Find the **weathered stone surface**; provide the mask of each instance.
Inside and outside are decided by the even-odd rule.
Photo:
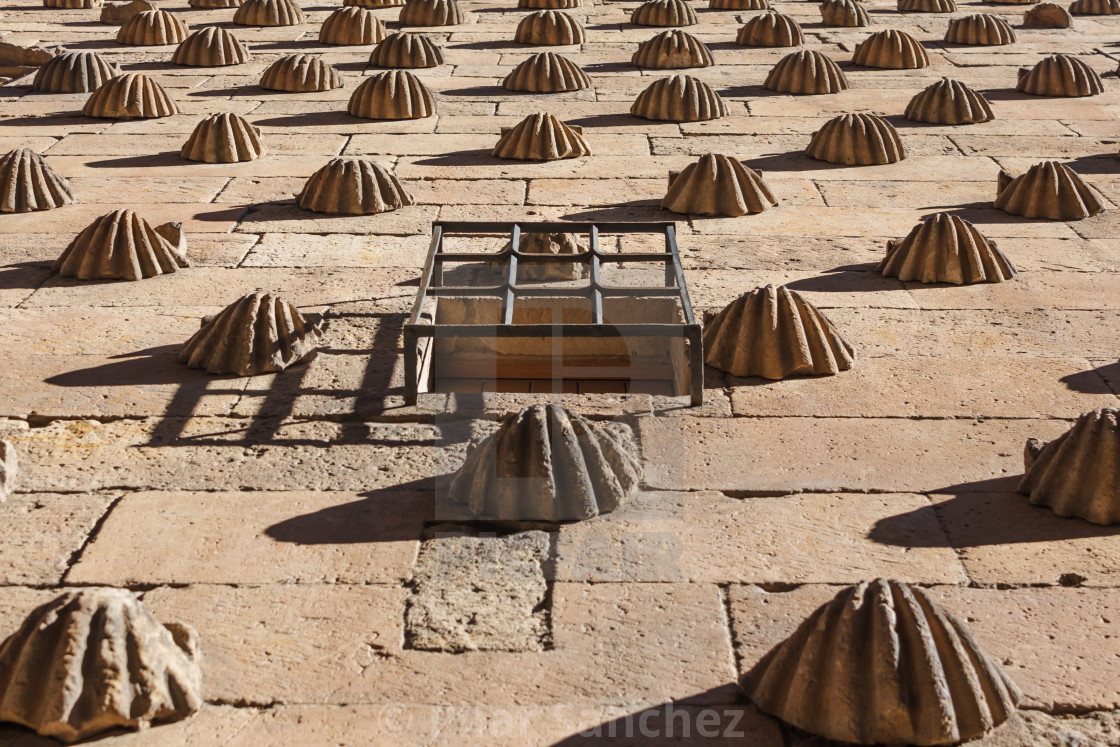
[[[58,585],[70,566],[74,556],[83,546],[90,532],[112,503],[120,497],[120,493],[65,494],[25,492],[11,495],[0,510],[6,527],[5,541],[0,547],[0,583],[7,585]],[[6,634],[9,628],[0,628]]]
[[[9,494],[14,490],[16,478],[18,473],[18,456],[14,444],[5,440],[0,440],[0,503],[4,503],[7,499]]]

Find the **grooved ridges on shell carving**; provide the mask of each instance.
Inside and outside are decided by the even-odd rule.
[[[831,322],[812,305],[797,293],[783,286],[767,285],[746,293],[730,304],[703,327],[703,343],[706,362],[716,368],[740,377],[757,376],[775,380],[797,375],[832,375],[851,368],[855,354],[853,348],[843,340]]]
[[[507,90],[528,92],[547,93],[580,90],[590,88],[591,84],[590,78],[573,62],[567,58],[551,52],[546,52],[533,55],[522,62],[503,80],[502,86]]]
[[[714,64],[712,54],[706,45],[694,36],[678,29],[671,29],[658,34],[646,41],[641,43],[632,57],[632,64],[642,68],[655,69],[671,69],[708,67]]]
[[[281,371],[291,366],[309,361],[315,354],[320,335],[319,327],[308,322],[294,305],[271,293],[256,292],[243,297],[228,306],[215,316],[204,319],[201,327],[184,345],[177,356],[180,363],[209,373],[248,376]]]
[[[316,55],[304,54],[294,54],[275,61],[263,74],[260,83],[261,87],[272,90],[296,92],[323,91],[331,90],[342,86],[341,76],[335,68]]]
[[[174,15],[164,10],[153,10],[139,13],[133,16],[121,26],[116,35],[117,42],[122,44],[142,46],[169,45],[181,43],[188,34],[188,27]]]
[[[709,8],[715,10],[766,10],[771,8],[769,0],[709,0]]]
[[[1076,97],[1097,95],[1103,92],[1103,86],[1098,73],[1081,60],[1072,56],[1061,54],[1054,54],[1040,61],[1032,69],[1020,68],[1017,90],[1029,94],[1044,96]]]
[[[399,22],[401,26],[440,26],[457,25],[463,23],[464,16],[456,0],[407,0],[400,13]]]
[[[352,6],[370,8],[376,8],[397,7],[405,5],[404,0],[343,0],[343,6]]]
[[[806,152],[809,157],[828,162],[849,165],[879,165],[897,162],[906,158],[906,153],[895,129],[890,123],[876,115],[863,113],[842,115],[829,121],[813,135]]]
[[[392,70],[368,77],[356,88],[349,101],[348,110],[351,115],[372,119],[395,120],[426,118],[436,113],[436,101],[429,89],[413,74],[403,70]]]
[[[238,65],[247,62],[251,56],[248,48],[230,32],[220,27],[206,27],[191,34],[179,45],[172,57],[172,62],[176,64],[205,67]]]
[[[186,242],[180,223],[169,223],[154,227],[131,210],[117,210],[100,217],[87,226],[68,246],[54,264],[54,271],[65,277],[73,277],[84,280],[107,279],[138,280],[176,271],[189,265],[186,256]]]
[[[156,81],[142,74],[129,73],[112,78],[96,89],[83,106],[82,112],[85,116],[121,119],[144,118],[155,118],[175,115],[180,113],[176,103]]]
[[[397,32],[388,35],[372,50],[369,63],[381,67],[406,68],[422,68],[435,67],[443,63],[443,57],[440,48],[425,35],[407,32]]]
[[[584,27],[575,19],[566,13],[556,10],[541,10],[528,15],[520,21],[515,32],[515,41],[519,43],[538,45],[564,45],[581,44],[586,41],[586,33]]]
[[[300,207],[317,212],[354,215],[389,212],[413,204],[413,199],[393,173],[371,161],[359,158],[334,158],[311,176],[296,199]]]
[[[975,738],[1010,718],[1021,696],[1013,681],[979,647],[964,622],[937,604],[923,589],[880,579],[845,588],[835,598],[812,613],[791,636],[770,651],[740,682],[744,693],[762,710],[804,731],[834,740],[863,744],[948,745]]]
[[[79,93],[92,92],[108,80],[121,74],[120,69],[94,52],[77,52],[67,51],[42,65],[36,74],[33,85],[34,90],[41,92],[70,93]]]
[[[897,9],[901,12],[942,13],[947,13],[956,12],[957,6],[954,0],[898,0],[897,5]]]
[[[71,591],[32,611],[17,631],[0,644],[0,721],[13,722],[68,743],[116,728],[141,729],[152,723],[181,720],[198,710],[204,702],[197,633],[186,625],[159,623],[132,592],[123,589],[87,588]]]
[[[873,34],[858,45],[853,55],[852,64],[869,67],[896,69],[915,69],[927,67],[930,63],[928,55],[920,43],[907,33],[892,29],[887,29]]]
[[[798,46],[804,43],[804,35],[800,25],[792,18],[773,10],[759,15],[747,22],[739,31],[736,40],[737,44],[744,46],[763,47],[789,47]]]
[[[803,50],[786,56],[771,69],[764,83],[767,89],[779,92],[797,94],[829,94],[848,89],[848,82],[844,73],[832,59],[814,50]]]
[[[687,75],[674,75],[654,82],[638,95],[630,111],[635,116],[651,120],[685,122],[717,119],[728,114],[727,107],[720,97],[704,82]]]
[[[865,27],[871,25],[869,15],[861,3],[854,0],[826,0],[819,5],[819,10],[821,14],[823,25],[837,27]]]
[[[762,212],[777,204],[761,173],[728,156],[715,154],[706,154],[678,174],[671,172],[668,191],[660,206],[676,213],[733,217]]]
[[[688,26],[697,24],[698,20],[695,12],[685,0],[648,0],[631,13],[631,23],[638,25],[651,26]]]
[[[0,440],[0,503],[4,503],[9,495],[14,489],[15,480],[18,473],[18,459],[15,447],[12,443],[6,440]]]
[[[385,25],[369,9],[351,6],[337,9],[326,18],[320,28],[318,39],[322,43],[334,45],[363,45],[372,44],[382,41],[386,34]]]
[[[510,521],[577,521],[613,511],[629,500],[641,477],[641,462],[633,434],[628,426],[618,423],[595,425],[577,414],[556,405],[535,405],[505,418],[497,431],[470,449],[463,465],[452,478],[450,492],[452,499],[472,517]]]
[[[1104,208],[1095,190],[1086,183],[1066,165],[1055,161],[1046,161],[1032,166],[1025,174],[1015,177],[1005,171],[1000,172],[995,207],[1011,214],[1032,218],[1045,218],[1057,220],[1080,220],[1101,212]]]
[[[1072,24],[1071,14],[1063,7],[1054,3],[1041,3],[1025,11],[1023,26],[1030,28],[1070,28]]]
[[[1072,15],[1109,15],[1120,14],[1120,0],[1074,0],[1069,7],[1069,13]]]
[[[21,213],[51,209],[75,202],[68,180],[53,170],[41,155],[29,149],[21,148],[10,151],[0,159],[0,213]]]
[[[232,21],[236,24],[251,26],[290,26],[302,24],[307,20],[306,14],[295,0],[247,0],[237,8]]]
[[[68,9],[88,9],[97,8],[102,6],[103,0],[43,0],[43,7],[47,8]]]
[[[1112,407],[1094,410],[1081,415],[1072,428],[1048,444],[1033,438],[1028,441],[1024,455],[1026,471],[1018,486],[1019,491],[1029,495],[1031,504],[1047,506],[1060,516],[1081,518],[1093,523],[1104,525],[1120,523],[1120,409]]]
[[[160,8],[151,0],[131,0],[127,2],[114,4],[107,4],[102,7],[99,19],[100,23],[112,25],[121,25],[139,13],[147,11],[154,11]]]
[[[994,115],[988,102],[982,95],[958,81],[947,78],[943,78],[917,94],[909,103],[905,111],[906,118],[912,121],[952,125],[985,122],[993,119]]]
[[[949,43],[972,45],[1003,45],[1015,43],[1016,38],[1014,32],[1009,24],[1002,18],[993,14],[980,13],[966,16],[952,20],[949,25],[945,40]]]
[[[243,4],[243,0],[188,0],[188,5],[193,8],[206,8],[210,9],[219,8],[236,8]]]
[[[567,125],[556,117],[545,112],[528,116],[513,128],[504,129],[492,152],[493,157],[522,160],[548,161],[586,156],[592,153],[583,138],[581,128]]]
[[[518,8],[523,9],[571,9],[581,7],[583,0],[519,0],[518,4]]]
[[[181,150],[181,157],[190,160],[211,163],[229,163],[255,160],[265,153],[265,149],[260,139],[260,130],[238,114],[226,113],[216,113],[200,121]]]
[[[902,241],[889,241],[887,253],[877,269],[884,276],[925,283],[950,283],[959,285],[986,282],[1000,282],[1011,279],[1016,273],[1014,266],[998,249],[995,243],[986,238],[967,220],[945,213],[939,213],[914,227]]]

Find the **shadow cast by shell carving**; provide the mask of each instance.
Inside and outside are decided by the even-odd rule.
[[[826,317],[798,293],[783,286],[766,285],[744,294],[727,306],[703,327],[703,343],[706,363],[738,377],[758,376],[773,380],[805,375],[833,375],[851,368],[855,359],[855,352]]]
[[[906,151],[893,125],[881,117],[871,114],[858,113],[842,115],[826,122],[824,126],[813,135],[805,155],[818,160],[845,165],[880,165],[898,162],[906,158]]]
[[[898,0],[897,5],[898,11],[903,12],[936,13],[951,13],[957,11],[957,6],[955,0]]]
[[[804,50],[785,56],[772,68],[764,82],[764,87],[771,91],[802,95],[821,95],[839,92],[848,89],[848,81],[842,70],[832,59],[821,53],[814,50]]]
[[[282,371],[289,367],[308,362],[315,356],[321,333],[319,326],[310,324],[294,305],[271,293],[257,292],[242,297],[214,316],[203,319],[201,327],[184,345],[178,355],[178,362],[217,375],[251,376]]]
[[[631,24],[646,26],[675,27],[696,25],[698,21],[697,15],[691,6],[684,0],[648,0],[632,12],[630,20]]]
[[[67,179],[56,172],[41,155],[27,148],[19,148],[9,152],[0,159],[0,213],[24,213],[51,209],[76,202]]]
[[[556,405],[536,405],[504,418],[497,431],[470,448],[464,463],[451,479],[450,498],[469,517],[482,520],[566,522],[582,520],[614,511],[629,501],[641,478],[642,471],[640,455],[631,428],[621,423],[595,425],[578,414]]]
[[[389,120],[422,119],[433,115],[437,112],[436,99],[427,87],[413,74],[404,70],[391,70],[368,77],[355,89],[349,101],[348,110],[351,115],[368,119]]]
[[[259,85],[265,89],[290,92],[326,91],[341,87],[342,81],[339,72],[319,56],[307,54],[294,54],[277,60],[265,70]]]
[[[298,3],[293,0],[246,0],[238,8],[233,17],[233,23],[240,25],[267,27],[293,26],[305,23],[307,19],[306,15]]]
[[[804,34],[799,24],[793,18],[775,11],[768,11],[752,18],[739,31],[735,42],[740,46],[763,47],[792,47],[804,44]]]
[[[768,10],[771,6],[769,0],[709,0],[709,8],[713,10]]]
[[[706,83],[687,75],[675,75],[656,81],[639,94],[630,110],[632,115],[646,119],[660,121],[687,122],[711,120],[720,118],[728,114],[727,106],[720,97]]]
[[[82,113],[87,116],[101,118],[126,119],[159,118],[179,114],[179,109],[175,102],[156,81],[142,74],[129,73],[111,79],[95,90],[83,106]]]
[[[716,154],[706,154],[696,162],[687,166],[681,172],[670,172],[668,191],[660,206],[675,213],[734,217],[762,212],[778,204],[769,187],[765,183],[760,172],[729,156]]]
[[[859,66],[889,69],[919,69],[929,66],[930,62],[928,55],[920,43],[907,33],[892,29],[887,29],[873,34],[858,45],[853,55],[852,63]]]
[[[678,29],[672,29],[657,34],[639,45],[631,59],[632,64],[640,68],[649,69],[675,69],[709,67],[715,63],[707,45],[689,33]]]
[[[41,66],[34,77],[33,90],[40,92],[67,93],[81,93],[92,92],[110,79],[121,75],[121,69],[95,52],[75,51],[67,51],[55,57]]]
[[[1072,28],[1072,16],[1063,6],[1053,3],[1041,3],[1025,11],[1023,25],[1028,28]]]
[[[552,52],[546,52],[532,55],[521,63],[503,79],[502,85],[504,89],[512,91],[540,93],[553,93],[589,89],[591,85],[591,80],[578,65],[567,58]]]
[[[1095,190],[1066,165],[1055,161],[1046,161],[1033,166],[1024,174],[1014,177],[1008,171],[1001,171],[998,180],[995,207],[1011,214],[1031,218],[1042,218],[1067,221],[1084,219],[1103,211],[1104,207]]]
[[[1069,7],[1069,14],[1074,15],[1090,16],[1099,15],[1113,15],[1120,14],[1120,0],[1074,0]]]
[[[822,25],[832,27],[865,27],[871,25],[870,17],[861,3],[856,0],[826,0],[818,6],[822,19]]]
[[[968,124],[984,122],[994,119],[994,115],[988,101],[981,95],[960,82],[949,78],[944,78],[915,95],[905,110],[905,116],[908,120],[927,123],[950,125]]]
[[[340,157],[331,160],[311,176],[296,199],[298,205],[307,210],[331,214],[362,215],[389,212],[414,204],[414,200],[394,174],[372,161],[360,158]]]
[[[203,684],[198,635],[191,627],[177,623],[160,624],[134,594],[126,589],[85,588],[68,592],[32,611],[17,631],[0,644],[0,720],[25,725],[41,735],[69,743],[117,728],[140,730],[154,723],[182,720],[203,706]]]
[[[174,15],[164,10],[153,10],[136,14],[122,25],[116,36],[116,41],[121,44],[139,46],[161,46],[181,43],[188,36],[188,26]]]
[[[996,283],[1011,279],[1017,274],[1014,266],[999,250],[994,242],[983,236],[972,223],[959,217],[945,213],[939,213],[915,226],[904,239],[888,241],[887,253],[877,269],[883,276],[924,283],[949,283],[958,285],[980,283]]]
[[[249,61],[251,54],[248,48],[229,31],[219,27],[213,26],[201,29],[191,34],[178,46],[171,59],[172,63],[187,66],[210,67],[238,65]]]
[[[1013,44],[1016,40],[1015,33],[1007,21],[998,16],[985,13],[978,13],[951,20],[946,34],[945,42],[965,45],[988,46],[995,46]]]
[[[512,128],[503,128],[499,140],[491,152],[494,157],[506,159],[540,161],[548,161],[571,158],[576,158],[591,155],[591,151],[582,137],[582,128],[566,124],[553,115],[545,113],[537,113],[527,117]]]
[[[266,152],[260,138],[260,130],[236,113],[215,113],[199,122],[181,150],[181,157],[188,160],[210,163],[230,163],[251,161],[261,157]]]
[[[584,27],[575,19],[566,13],[556,10],[541,10],[530,14],[521,20],[516,29],[514,38],[517,43],[536,45],[572,45],[586,43],[586,33]]]
[[[896,581],[877,579],[844,589],[808,617],[793,634],[765,655],[739,682],[745,695],[764,711],[800,729],[828,739],[859,744],[949,745],[979,737],[1011,717],[1022,695],[996,662],[982,651],[964,622],[935,602],[925,590]]]
[[[426,27],[458,25],[464,22],[464,16],[456,0],[407,0],[400,12],[399,19],[400,26],[422,26]]]
[[[53,265],[54,271],[61,276],[88,280],[113,279],[134,281],[174,272],[189,266],[186,254],[186,239],[180,223],[172,222],[153,227],[144,219],[131,210],[116,210],[100,217],[87,226],[67,247]]]
[[[9,495],[13,492],[15,483],[19,469],[17,452],[14,444],[6,440],[0,440],[0,504],[4,503]]]
[[[350,6],[336,9],[324,20],[319,32],[318,39],[321,43],[333,45],[346,45],[353,46],[374,44],[383,40],[387,32],[384,23],[366,8]]]
[[[1080,518],[1095,524],[1108,525],[1120,523],[1120,409],[1113,407],[1094,410],[1081,415],[1071,428],[1053,441],[1047,442],[1034,438],[1028,440],[1024,453],[1025,473],[1018,486],[1020,492],[1029,495],[1030,503],[1049,507],[1059,516]]]
[[[444,61],[440,48],[424,34],[405,32],[397,32],[388,35],[372,50],[369,61],[371,65],[389,68],[429,68],[441,65]]]
[[[1032,68],[1020,68],[1016,91],[1034,95],[1058,97],[1080,97],[1097,95],[1103,93],[1103,85],[1098,73],[1077,57],[1061,54],[1054,54],[1040,61]]]

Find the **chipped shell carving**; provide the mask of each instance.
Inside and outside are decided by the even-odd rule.
[[[691,6],[684,0],[648,0],[633,11],[631,15],[631,24],[647,26],[690,26],[698,23],[697,15]]]
[[[139,13],[147,11],[154,11],[160,8],[151,0],[130,0],[130,2],[103,5],[99,19],[102,24],[121,25]]]
[[[597,425],[562,407],[550,404],[533,406],[505,417],[497,431],[470,448],[464,463],[451,479],[450,496],[470,517],[485,520],[566,522],[582,520],[614,511],[629,501],[641,478],[642,468],[637,445],[630,427],[620,423]]]
[[[183,346],[178,355],[178,361],[190,367],[218,375],[251,376],[282,371],[291,366],[308,362],[314,357],[321,334],[319,326],[310,324],[294,305],[271,293],[257,292],[243,297],[228,306],[215,316],[203,319],[201,327]]]
[[[518,247],[519,254],[565,256],[582,254],[588,252],[589,248],[580,238],[578,234],[568,233],[522,233]],[[589,266],[581,262],[541,262],[519,261],[517,268],[517,282],[538,282],[575,280],[589,276]],[[503,249],[508,249],[511,242],[507,242]]]
[[[1020,68],[1017,90],[1024,93],[1041,96],[1072,97],[1093,96],[1103,92],[1103,86],[1099,74],[1077,57],[1061,54],[1055,54],[1041,60],[1031,69]]]
[[[303,209],[330,214],[361,215],[389,212],[414,204],[413,199],[394,174],[370,160],[358,158],[334,158],[311,176],[296,199],[298,205]]]
[[[632,57],[632,64],[640,68],[653,69],[671,69],[709,67],[715,63],[708,47],[694,36],[678,29],[672,29],[660,33],[640,44],[637,50]]]
[[[933,84],[917,94],[909,103],[905,111],[905,117],[911,121],[950,125],[978,123],[992,120],[994,115],[988,101],[980,94],[958,81],[943,77],[939,82]]]
[[[1000,171],[995,206],[1010,214],[1031,218],[1043,218],[1066,221],[1083,219],[1101,212],[1104,208],[1095,190],[1084,182],[1077,174],[1064,164],[1054,161],[1045,161],[1030,168],[1025,174],[1015,177],[1005,171]]]
[[[769,0],[709,0],[709,8],[715,10],[769,10],[770,6]]]
[[[266,152],[260,138],[260,130],[238,114],[224,113],[215,113],[200,121],[181,150],[181,156],[188,160],[211,163],[229,163],[251,161],[260,157]]]
[[[770,71],[764,83],[764,88],[783,93],[815,95],[834,93],[848,89],[848,82],[844,73],[832,59],[821,53],[814,50],[803,50],[784,57]]]
[[[1097,15],[1111,15],[1120,14],[1120,0],[1074,0],[1069,7],[1069,13],[1072,15],[1092,16]]]
[[[591,87],[590,78],[573,62],[567,58],[551,52],[546,52],[533,55],[522,62],[503,80],[502,86],[507,90],[540,93],[551,93],[586,89]]]
[[[920,43],[907,33],[892,29],[888,29],[873,34],[858,45],[853,55],[852,63],[860,66],[891,69],[915,69],[927,67],[930,63],[928,55]]]
[[[998,249],[995,243],[982,235],[971,222],[946,213],[939,213],[914,227],[902,241],[889,241],[886,256],[877,268],[885,277],[896,277],[903,281],[914,281],[922,283],[950,283],[958,285],[1009,280],[1017,274],[1014,266]]]
[[[172,62],[181,65],[205,67],[228,66],[242,64],[248,61],[251,55],[247,47],[230,32],[220,27],[212,26],[198,30],[186,38],[178,47],[172,57]]]
[[[366,8],[350,6],[337,9],[326,18],[320,28],[318,39],[321,43],[335,45],[365,45],[377,43],[383,40],[387,32],[384,23]]]
[[[1070,28],[1072,24],[1071,14],[1063,7],[1054,3],[1041,3],[1025,11],[1023,26],[1030,28]]]
[[[351,115],[370,119],[387,120],[398,120],[426,118],[435,114],[437,107],[435,98],[428,88],[413,74],[403,70],[392,70],[368,77],[356,88],[349,101],[348,110]]]
[[[34,79],[33,85],[34,91],[61,93],[82,93],[94,91],[109,79],[121,75],[120,69],[95,52],[75,52],[69,51],[57,56],[40,67]]]
[[[566,45],[581,44],[586,41],[586,33],[584,27],[575,19],[566,13],[556,10],[541,10],[528,15],[520,21],[515,32],[515,41],[522,44],[543,45]]]
[[[897,9],[901,12],[944,13],[951,13],[957,11],[957,6],[954,0],[898,0],[897,5]]]
[[[292,26],[305,23],[307,19],[306,14],[295,0],[246,0],[237,9],[232,22],[239,25],[269,27]]]
[[[342,86],[341,76],[336,69],[316,55],[304,54],[294,54],[278,60],[265,70],[260,82],[260,87],[272,90],[295,92],[324,91],[331,90]]]
[[[178,114],[179,110],[175,102],[156,81],[142,74],[129,73],[110,79],[96,89],[83,106],[82,114],[92,117],[121,119],[158,118]]]
[[[728,109],[722,99],[706,83],[686,75],[675,75],[656,81],[639,94],[630,110],[632,115],[646,119],[662,121],[686,122],[718,119],[728,114]]]
[[[13,492],[15,481],[19,470],[17,454],[15,447],[10,441],[0,439],[0,504],[4,503],[9,495]]]
[[[846,165],[879,165],[893,163],[903,160],[907,154],[894,127],[884,119],[876,115],[859,113],[843,115],[830,120],[813,135],[806,152],[809,157],[828,162]]]
[[[1018,486],[1019,492],[1030,495],[1030,503],[1049,507],[1059,516],[1080,518],[1095,524],[1107,525],[1120,523],[1120,408],[1109,407],[1083,413],[1071,428],[1053,441],[1045,442],[1035,438],[1029,439],[1024,453],[1025,473]]]
[[[188,626],[174,623],[160,624],[134,594],[126,589],[85,588],[64,594],[32,611],[17,631],[0,644],[0,720],[24,725],[42,735],[70,743],[116,728],[140,730],[154,723],[182,720],[200,709],[203,703],[203,682],[197,633]]]
[[[592,154],[582,136],[582,128],[566,124],[553,115],[545,113],[538,113],[525,118],[513,128],[503,128],[500,138],[492,152],[493,157],[519,160],[548,161],[586,156]]]
[[[148,222],[131,210],[116,210],[100,217],[84,229],[68,246],[54,264],[54,271],[64,277],[73,277],[83,280],[120,279],[133,281],[173,272],[189,266],[186,256],[186,240],[179,223],[168,223],[153,228]]]
[[[668,191],[660,206],[676,213],[733,217],[763,212],[778,203],[763,180],[761,172],[746,166],[736,159],[724,155],[706,154],[695,163],[689,165],[679,173],[670,173]]]
[[[53,170],[41,155],[27,148],[11,150],[0,159],[0,213],[23,213],[51,209],[76,202],[68,180]]]
[[[865,27],[871,25],[870,18],[866,10],[861,3],[854,0],[826,0],[819,5],[823,25],[833,27]]]
[[[741,28],[736,39],[736,43],[742,46],[763,47],[789,47],[800,46],[805,40],[803,32],[800,26],[793,18],[775,11],[770,11],[754,17]]]
[[[519,0],[517,8],[522,9],[571,9],[581,7],[583,0]]]
[[[1011,717],[1021,697],[1020,691],[994,660],[982,651],[964,622],[935,602],[924,589],[895,581],[878,579],[845,588],[809,616],[792,635],[766,654],[739,682],[743,691],[760,709],[800,729],[831,740],[861,744],[947,745],[977,738]]]
[[[444,63],[441,49],[425,35],[407,32],[397,32],[388,35],[372,50],[369,63],[378,67],[397,68],[422,68],[435,67]]]
[[[463,14],[456,0],[407,0],[400,12],[399,20],[400,26],[445,26],[462,24],[464,20]]]
[[[949,25],[945,41],[951,43],[970,45],[986,45],[991,46],[1011,44],[1015,42],[1016,38],[1011,26],[1002,18],[993,14],[980,13],[966,16],[952,20]]]
[[[121,26],[116,35],[116,42],[123,44],[141,46],[149,46],[179,44],[187,37],[188,31],[187,25],[166,10],[154,10],[139,13],[133,16]]]

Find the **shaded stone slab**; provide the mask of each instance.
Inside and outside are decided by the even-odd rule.
[[[29,584],[39,585],[58,584],[69,567],[74,554],[81,549],[93,527],[113,502],[120,497],[119,493],[70,494],[40,493],[12,493],[0,507],[0,519],[6,528],[4,542],[0,544],[0,582],[6,585]],[[8,634],[0,629],[0,641]]]

